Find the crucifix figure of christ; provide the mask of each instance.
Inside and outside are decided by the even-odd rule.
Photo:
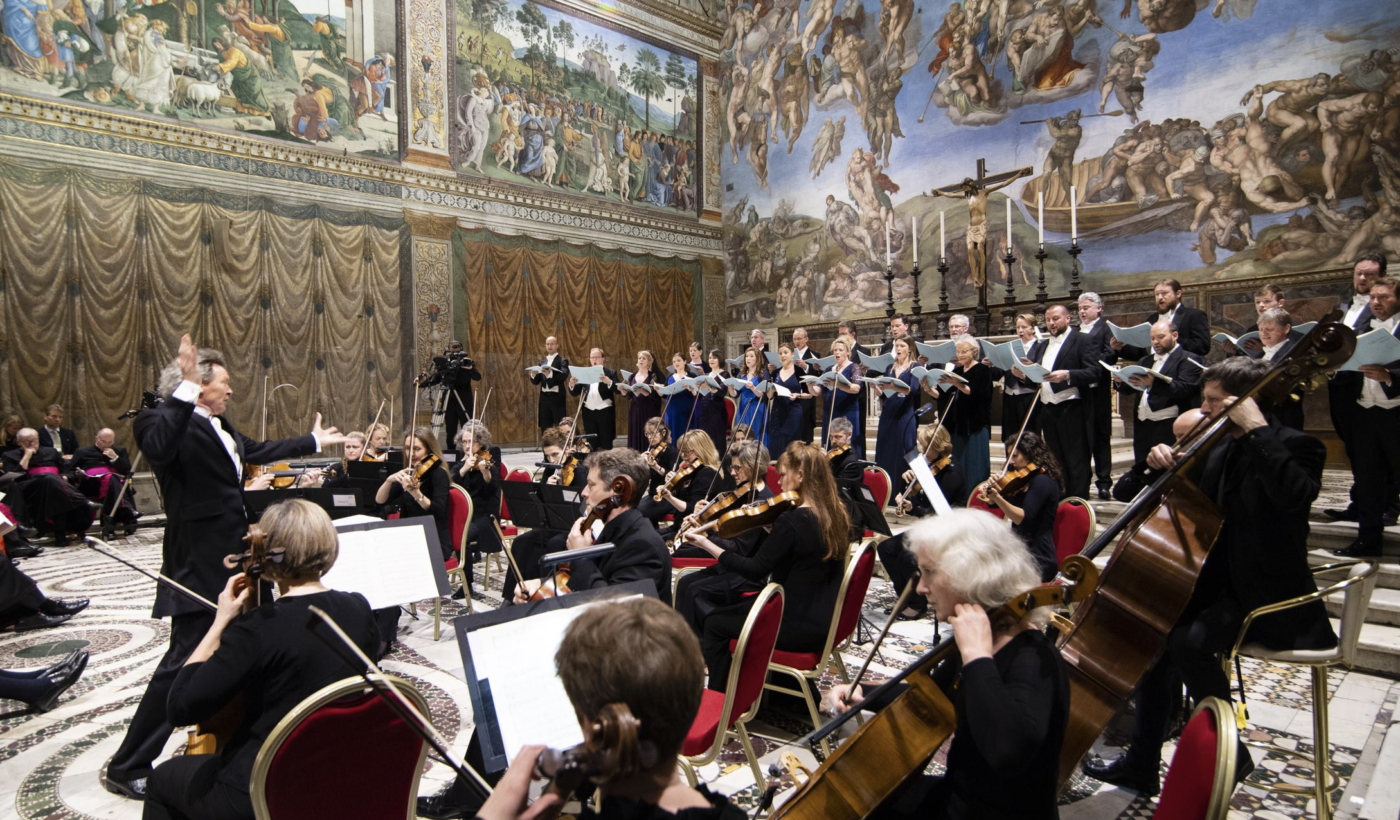
[[[1033,174],[1033,168],[1027,167],[991,175],[986,172],[985,159],[977,159],[977,178],[966,178],[960,183],[931,190],[928,195],[936,197],[965,198],[968,206],[968,223],[966,233],[971,283],[979,289],[979,303],[985,303],[986,269],[986,244],[988,235],[987,210],[988,195],[1007,186],[1017,179]],[[943,255],[945,249],[939,248],[939,255]]]

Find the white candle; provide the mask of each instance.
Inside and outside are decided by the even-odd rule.
[[[1043,211],[1044,201],[1044,196],[1043,191],[1037,191],[1037,210],[1038,232],[1038,240],[1041,248],[1043,249],[1044,243],[1044,215]]]
[[[913,252],[913,257],[914,265],[917,266],[919,261],[918,248],[918,217],[914,215],[912,222]]]
[[[1077,238],[1077,220],[1076,197],[1076,191],[1075,186],[1070,186],[1071,232],[1072,241]]]
[[[1006,245],[1008,254],[1012,246],[1012,233],[1011,210],[1012,208],[1010,196],[1006,196],[1006,224],[1007,228]]]
[[[946,242],[945,233],[945,214],[941,209],[939,213],[940,221],[940,245],[938,254],[940,261],[945,257]]]
[[[885,227],[885,234],[887,249],[887,267],[892,267],[892,252],[890,228],[890,221],[888,218]]]

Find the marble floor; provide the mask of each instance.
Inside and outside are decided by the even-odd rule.
[[[59,628],[26,633],[0,633],[0,668],[19,669],[48,665],[74,648],[88,647],[93,657],[82,680],[47,714],[29,714],[21,704],[0,700],[0,819],[139,818],[141,805],[105,792],[98,774],[119,743],[152,670],[164,650],[169,625],[149,618],[155,585],[143,576],[84,547],[50,548],[45,555],[21,563],[50,597],[91,597],[93,606]],[[1373,817],[1364,804],[1400,694],[1400,682],[1355,672],[1336,671],[1330,676],[1333,756],[1345,786],[1338,798],[1339,817]],[[1254,751],[1258,767],[1250,782],[1298,782],[1301,773],[1296,753],[1309,750],[1312,736],[1306,671],[1249,662],[1244,667],[1252,739],[1272,743],[1271,752]],[[434,642],[430,604],[418,606],[419,619],[403,618],[399,645],[383,665],[388,671],[411,679],[429,699],[435,724],[461,754],[473,724],[461,655],[449,629]],[[1077,775],[1065,795],[1060,815],[1068,820],[1151,817],[1156,803]],[[813,770],[818,765],[814,750],[791,745],[809,729],[805,712],[770,703],[751,726],[764,767],[789,750]],[[897,623],[870,669],[874,680],[895,672],[935,640],[935,626],[929,619]],[[1316,815],[1310,803],[1277,795],[1246,784],[1233,795],[1230,818],[1270,820]],[[758,791],[737,742],[699,773],[714,788],[751,807]],[[116,542],[148,568],[159,565],[159,529],[150,529]],[[872,624],[882,623],[895,594],[878,575],[866,602],[865,615]],[[478,565],[475,602],[478,611],[500,604],[500,575],[488,582]],[[433,793],[449,779],[446,767],[433,763],[425,773],[420,793]],[[865,659],[869,645],[856,645],[842,654],[851,672]],[[177,754],[184,746],[184,735],[178,732],[170,738],[165,754]],[[444,605],[444,620],[464,613],[458,601]],[[1123,732],[1109,731],[1099,744],[1122,743]],[[1118,754],[1116,749],[1101,748],[1106,757]]]

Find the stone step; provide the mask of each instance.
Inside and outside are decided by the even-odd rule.
[[[1400,589],[1376,587],[1373,591],[1366,619],[1367,623],[1396,627],[1400,627]],[[1329,599],[1326,603],[1328,611],[1333,617],[1342,617],[1342,601]]]
[[[1357,652],[1356,668],[1363,671],[1379,674],[1392,678],[1400,678],[1400,627],[1368,623],[1363,626]],[[1334,628],[1339,629],[1338,621],[1333,620]]]

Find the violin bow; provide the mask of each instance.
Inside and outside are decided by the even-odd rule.
[[[366,453],[370,448],[370,443],[372,440],[374,431],[377,427],[386,401],[382,399],[369,429],[369,434],[365,444]],[[361,455],[361,460],[363,460],[365,454],[363,451]]]
[[[1013,446],[1006,451],[1006,459],[1004,463],[1002,473],[1005,473],[1009,468],[1014,452],[1018,449],[1030,419],[1042,392],[1037,388],[1031,405],[1027,410],[1021,426]]]
[[[88,535],[83,541],[93,550],[111,559],[130,567],[160,584],[164,584],[210,612],[217,612],[217,605],[211,601],[161,573],[151,571],[124,555],[112,545]]]
[[[892,626],[903,611],[908,600],[914,592],[915,586],[915,580],[910,578],[903,589],[873,646],[852,681],[846,695],[843,699],[845,703],[849,705],[853,703],[852,696],[856,688],[860,683]]]

